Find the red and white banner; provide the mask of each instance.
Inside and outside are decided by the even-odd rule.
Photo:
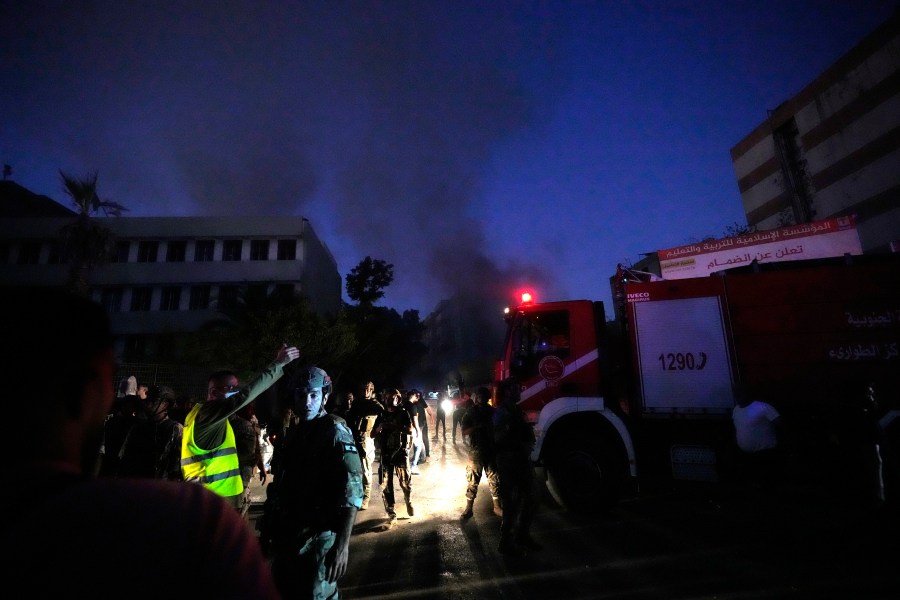
[[[847,216],[769,230],[746,235],[713,240],[657,251],[662,277],[666,279],[678,279],[707,276],[712,273],[753,263],[789,261],[843,256],[847,254],[860,255],[862,252],[854,216]]]

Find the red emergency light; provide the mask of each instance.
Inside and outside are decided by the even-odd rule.
[[[514,295],[518,297],[519,302],[516,306],[522,306],[532,304],[534,303],[534,296],[531,291],[525,290],[517,291]],[[504,314],[505,318],[509,318],[513,310],[513,307],[506,307],[504,310]]]

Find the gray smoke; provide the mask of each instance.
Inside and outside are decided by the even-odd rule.
[[[217,2],[65,2],[4,4],[0,100],[14,134],[33,141],[29,152],[50,154],[67,173],[99,171],[101,194],[131,208],[131,215],[297,214],[305,216],[338,257],[342,276],[366,255],[393,263],[396,277],[383,304],[402,310],[415,307],[426,316],[440,299],[459,293],[486,297],[490,311],[510,297],[512,287],[526,281],[551,289],[555,279],[526,255],[514,263],[492,259],[491,244],[505,228],[478,215],[482,184],[497,145],[546,116],[546,89],[553,89],[553,62],[562,27],[554,16],[539,14],[541,3],[310,2],[306,3]]]

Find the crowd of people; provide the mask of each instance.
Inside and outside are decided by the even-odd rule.
[[[218,370],[209,375],[206,401],[180,404],[172,387],[138,381],[134,375],[122,380],[102,427],[99,449],[90,474],[102,480],[154,479],[197,483],[229,506],[246,521],[251,501],[251,481],[256,476],[267,493],[262,513],[257,520],[257,542],[273,577],[268,584],[284,597],[332,597],[349,564],[349,542],[358,511],[367,510],[371,495],[380,492],[390,529],[396,521],[396,487],[402,494],[407,516],[414,517],[413,478],[432,455],[429,431],[437,426],[437,415],[419,390],[382,389],[378,392],[372,380],[365,383],[358,398],[352,390],[334,394],[329,374],[315,366],[296,370],[286,379],[287,399],[280,402],[280,418],[267,420],[264,434],[255,410],[255,399],[284,377],[285,367],[299,356],[299,349],[285,344],[277,349],[274,361],[244,385],[233,370]],[[472,396],[468,391],[458,396],[452,415],[452,442],[459,430],[469,456],[464,479],[459,482],[467,504],[461,518],[469,519],[483,473],[487,478],[496,516],[503,518],[502,532],[522,532],[513,537],[522,550],[539,547],[527,533],[531,510],[530,479],[515,471],[504,494],[498,450],[518,452],[517,470],[528,463],[528,438],[512,449],[507,442],[511,422],[520,424],[519,434],[530,429],[514,402],[501,412],[490,405],[490,390],[482,387]],[[268,466],[262,455],[263,438],[275,449]],[[504,554],[513,550],[510,534],[504,534],[500,548]],[[512,509],[503,513],[503,498]]]
[[[464,493],[465,507],[460,515],[463,520],[473,517],[474,504],[482,478],[486,477],[493,504],[493,514],[503,519],[502,531],[508,531],[502,538],[499,550],[504,553],[533,550],[540,547],[530,536],[529,529],[533,507],[530,453],[534,443],[532,431],[518,405],[518,383],[511,383],[498,389],[497,408],[491,404],[491,391],[482,385],[472,395],[469,391],[455,392],[451,441],[455,444],[458,430],[467,458],[465,477],[459,484]],[[366,510],[373,489],[380,488],[389,528],[396,522],[396,487],[402,492],[407,515],[414,516],[413,493],[413,475],[422,475],[419,465],[427,462],[431,455],[430,441],[438,441],[439,406],[431,407],[420,390],[387,389],[377,392],[374,382],[368,381],[363,388],[362,400],[356,400],[352,390],[338,395],[325,407],[328,413],[343,420],[351,430],[361,463],[363,495],[359,510]],[[503,512],[504,494],[511,510]],[[429,428],[435,428],[435,439],[429,437]],[[508,469],[504,487],[502,470]]]
[[[125,595],[155,597],[174,588],[187,595],[233,598],[339,598],[338,582],[350,566],[349,543],[358,513],[368,508],[371,495],[380,492],[390,528],[397,519],[395,487],[399,487],[408,517],[415,516],[413,482],[429,475],[418,468],[430,459],[429,428],[437,431],[441,419],[418,390],[382,389],[367,381],[358,399],[351,390],[335,394],[329,373],[317,366],[287,367],[300,357],[300,349],[285,343],[276,348],[273,360],[245,384],[233,370],[218,370],[209,375],[206,400],[179,408],[173,388],[128,377],[114,387],[115,360],[108,316],[95,302],[59,291],[15,290],[6,293],[7,310],[0,313],[5,338],[0,364],[14,397],[30,408],[36,428],[18,428],[9,439],[10,450],[29,444],[35,451],[13,464],[13,473],[32,493],[27,507],[3,506],[20,518],[6,520],[4,535],[9,570],[45,585],[45,594],[71,589],[102,597],[117,584],[125,589],[139,581],[144,588]],[[481,481],[484,476],[500,526],[499,553],[518,555],[542,548],[530,533],[535,505],[531,456],[535,435],[519,405],[520,382],[507,378],[492,391],[485,386],[461,395],[463,409],[453,416],[453,443],[459,429],[467,458],[465,477],[460,476],[463,522],[471,518]],[[786,440],[780,413],[742,386],[736,386],[733,422],[746,478],[764,488],[780,485]],[[875,389],[867,383],[858,403],[860,452],[867,465],[863,487],[875,503],[885,502],[880,441],[874,421]],[[266,421],[266,436],[275,449],[268,469],[261,452],[262,427],[255,411],[255,399],[279,382],[277,416]],[[247,520],[252,477],[266,485],[266,500],[254,534]],[[152,574],[161,555],[170,563],[194,565],[162,581]],[[53,580],[40,576],[48,563],[56,569]],[[56,356],[65,357],[50,370],[44,364]],[[95,576],[102,563],[105,577]],[[195,573],[217,573],[213,579]]]

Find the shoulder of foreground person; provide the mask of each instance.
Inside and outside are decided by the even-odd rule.
[[[93,598],[116,597],[158,598],[177,590],[178,596],[200,598],[280,598],[254,532],[237,512],[219,497],[200,485],[156,480],[100,480],[83,481],[23,510],[18,524],[8,531],[7,541],[15,544],[7,565],[25,581],[35,582],[33,592],[40,596],[53,589],[69,592],[83,592]],[[52,578],[47,578],[48,568],[53,572]]]

